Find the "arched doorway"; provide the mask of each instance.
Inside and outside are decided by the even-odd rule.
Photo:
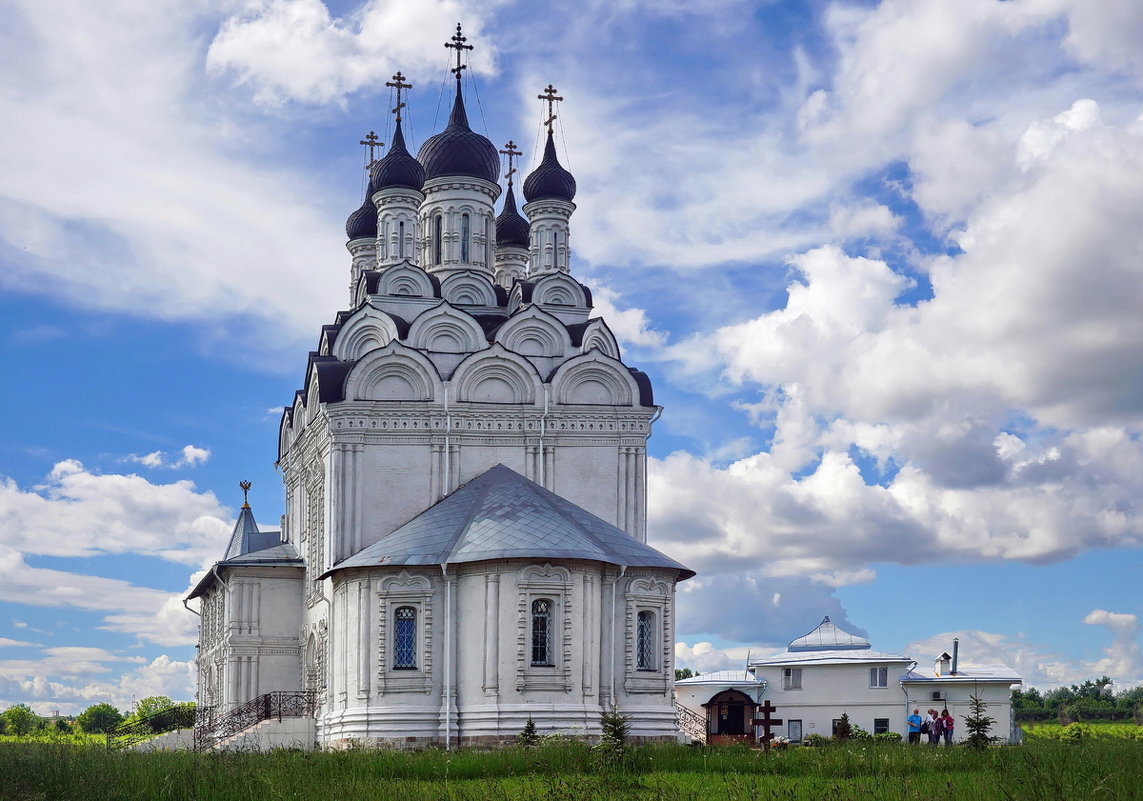
[[[721,735],[746,736],[752,734],[752,723],[757,705],[743,692],[731,689],[720,692],[703,705],[707,709],[708,735]]]

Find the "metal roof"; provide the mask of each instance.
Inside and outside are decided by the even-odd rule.
[[[792,641],[789,645],[787,650],[791,652],[831,650],[848,650],[867,649],[871,647],[867,639],[840,629],[826,616],[818,627],[805,635]]]
[[[745,685],[764,685],[767,681],[746,670],[736,670],[724,669],[681,680],[675,682],[676,685],[724,685],[728,686]]]
[[[960,663],[957,674],[953,675],[947,673],[938,675],[933,672],[913,670],[908,672],[903,679],[906,683],[952,683],[997,682],[1022,683],[1022,676],[1013,669],[1004,665],[977,665]]]
[[[292,543],[281,541],[281,532],[277,530],[260,531],[249,505],[244,504],[238,517],[224,557],[201,579],[187,596],[187,600],[201,596],[215,580],[215,570],[224,568],[242,566],[285,567],[302,567],[303,563]]]
[[[694,572],[594,515],[498,463],[387,536],[334,566],[326,575],[346,568],[397,565],[433,565],[515,558],[546,559],[582,559],[629,567],[660,567],[678,571],[680,580],[692,577]]]
[[[814,651],[799,651],[793,652],[789,650],[767,657],[751,659],[750,666],[804,665],[818,665],[896,662],[906,664],[913,661],[910,657],[897,654],[892,654],[865,649],[843,649],[827,650],[823,649]]]

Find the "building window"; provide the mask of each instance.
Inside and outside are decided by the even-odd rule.
[[[438,265],[442,263],[443,220],[441,214],[436,214],[433,219],[433,263]]]
[[[470,215],[466,213],[461,215],[460,259],[461,263],[468,263],[470,252]]]
[[[796,668],[785,668],[783,674],[783,690],[798,690],[802,689],[802,669]]]
[[[874,718],[874,727],[873,734],[885,734],[889,732],[889,718]]]
[[[656,667],[654,658],[655,646],[654,626],[655,616],[652,611],[639,611],[637,618],[637,669],[642,670],[655,671]]]
[[[398,258],[405,258],[405,222],[400,220],[399,227]]]
[[[409,606],[403,606],[396,609],[394,615],[395,620],[394,633],[394,669],[416,669],[416,608]]]
[[[551,638],[552,620],[551,601],[547,599],[537,599],[532,604],[532,656],[531,665],[552,666],[551,649]]]
[[[887,667],[872,667],[869,672],[869,686],[872,688],[887,688],[887,675],[888,671]]]

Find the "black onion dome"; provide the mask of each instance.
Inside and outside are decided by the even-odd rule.
[[[529,222],[519,214],[514,196],[513,187],[509,184],[505,198],[503,212],[495,219],[496,239],[497,245],[502,245],[527,247],[529,243]]]
[[[497,149],[488,139],[469,128],[459,83],[449,122],[445,130],[425,140],[416,159],[423,165],[425,180],[446,176],[466,176],[480,178],[496,184],[499,176],[500,161]]]
[[[419,191],[424,187],[425,171],[421,163],[407,151],[400,122],[398,120],[390,147],[386,155],[375,164],[371,172],[372,192],[392,187],[406,187]]]
[[[358,239],[377,238],[377,210],[373,203],[371,198],[376,189],[371,180],[364,201],[361,206],[348,217],[346,225],[346,232],[350,241]]]
[[[548,131],[543,160],[539,166],[528,176],[523,185],[523,189],[526,202],[542,199],[557,199],[570,201],[575,197],[576,183],[572,174],[561,166],[558,160],[552,132]]]

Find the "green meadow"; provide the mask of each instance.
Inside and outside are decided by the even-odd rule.
[[[1030,737],[1027,744],[974,751],[960,747],[851,744],[760,753],[743,748],[639,747],[616,759],[576,742],[560,741],[530,748],[478,751],[404,753],[360,750],[308,753],[283,751],[266,754],[232,753],[219,754],[110,752],[101,747],[47,742],[0,742],[0,799],[7,801],[75,800],[114,801],[268,801],[272,799],[311,799],[325,801],[482,801],[501,798],[525,801],[580,801],[584,799],[628,799],[644,801],[741,801],[815,799],[875,801],[882,799],[926,799],[986,801],[993,799],[1143,799],[1143,742],[1130,737],[1092,737],[1070,741],[1052,737]]]

